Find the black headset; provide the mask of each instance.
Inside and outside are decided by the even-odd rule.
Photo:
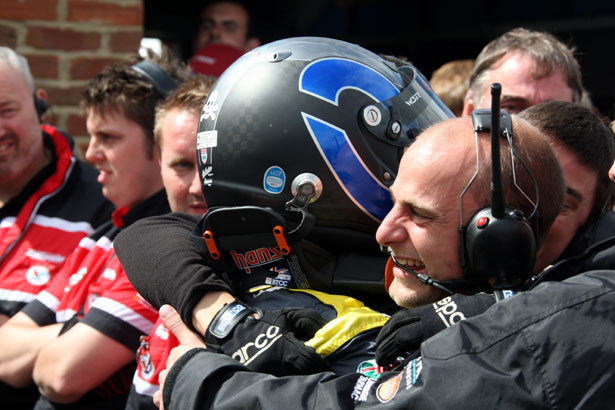
[[[469,221],[467,225],[463,227],[462,197],[477,175],[479,166],[477,158],[477,171],[460,195],[460,252],[465,279],[485,290],[517,289],[532,275],[536,257],[538,234],[521,211],[504,204],[500,171],[500,138],[504,136],[511,148],[511,161],[519,160],[534,182],[536,190],[536,200],[533,211],[529,218],[537,222],[538,190],[534,176],[516,153],[512,141],[512,122],[510,116],[506,111],[500,110],[501,84],[495,83],[491,86],[492,102],[491,109],[481,109],[472,111],[472,119],[478,148],[478,132],[491,130],[492,179],[491,190],[491,205],[477,212]],[[514,164],[512,164],[512,170],[514,178]]]
[[[144,76],[153,84],[156,89],[163,97],[167,97],[177,86],[176,82],[167,72],[157,65],[149,61],[142,61],[130,67]]]
[[[48,108],[48,103],[44,100],[38,97],[34,93],[33,98],[35,110],[39,119],[42,123],[42,116],[44,115]]]

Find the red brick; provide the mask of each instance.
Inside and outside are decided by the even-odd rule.
[[[70,67],[69,71],[71,79],[81,79],[90,80],[101,71],[106,66],[115,62],[121,61],[121,59],[103,58],[94,58],[81,57],[73,59],[70,63]]]
[[[41,79],[54,79],[58,78],[58,56],[54,55],[34,55],[24,54],[28,62],[33,76],[36,80]]]
[[[136,54],[139,48],[141,40],[143,36],[142,30],[135,31],[112,33],[110,40],[110,47],[112,52],[132,52]]]
[[[43,87],[47,93],[50,106],[79,106],[81,99],[81,95],[85,87],[79,86],[81,87]]]
[[[89,138],[86,127],[84,118],[82,115],[74,114],[70,114],[66,121],[66,130],[71,136],[76,137],[83,136]],[[83,150],[84,154],[87,148],[87,141]]]
[[[57,10],[58,0],[2,0],[0,3],[0,19],[15,20],[23,21],[28,20],[57,20]]]
[[[8,26],[0,25],[0,46],[3,46],[15,49],[17,44],[17,34],[14,28]]]
[[[92,1],[76,0],[69,0],[68,7],[68,21],[93,22],[120,25],[128,25],[141,26],[143,22],[143,7],[142,3],[128,6],[121,6],[117,4]]]
[[[49,50],[53,49],[69,51],[82,51],[98,49],[100,45],[101,35],[97,33],[87,33],[66,29],[62,29],[43,27],[29,26],[27,34],[27,44],[37,48]]]

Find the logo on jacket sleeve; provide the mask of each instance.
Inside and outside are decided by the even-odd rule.
[[[31,267],[26,271],[26,278],[29,283],[36,286],[40,286],[44,285],[49,282],[50,278],[50,272],[45,266],[39,265],[35,265]]]
[[[370,378],[366,376],[360,376],[355,385],[351,397],[353,400],[361,402],[366,402],[369,394],[370,389],[375,383],[377,379]]]
[[[359,364],[357,368],[357,373],[367,376],[371,378],[378,378],[389,369],[378,365],[375,359],[364,361]]]
[[[376,392],[376,396],[381,403],[386,403],[392,399],[397,394],[402,376],[401,371],[399,374],[392,378],[384,382],[378,386]]]
[[[467,319],[463,313],[464,312],[459,311],[458,307],[451,297],[447,297],[437,302],[432,304],[435,311],[446,326],[449,327],[460,321]]]
[[[406,390],[411,388],[416,382],[421,373],[422,369],[422,359],[423,358],[419,357],[413,360],[407,365],[406,365],[404,369],[406,385]]]

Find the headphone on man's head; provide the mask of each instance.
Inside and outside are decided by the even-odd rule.
[[[510,289],[517,289],[532,275],[536,257],[538,233],[532,227],[528,220],[532,218],[537,222],[538,202],[538,190],[536,182],[532,174],[520,157],[516,154],[512,140],[512,123],[509,113],[499,109],[500,103],[501,85],[495,82],[492,86],[492,108],[474,110],[471,114],[476,137],[477,151],[477,170],[459,197],[460,209],[460,253],[465,279],[486,291]],[[529,174],[536,188],[536,200],[532,214],[527,219],[520,210],[505,205],[504,201],[500,171],[500,137],[504,137],[510,146],[513,178],[516,184],[514,161],[518,160]],[[491,205],[477,212],[469,221],[467,225],[463,226],[462,198],[474,180],[479,171],[478,148],[478,132],[491,130],[492,175],[491,194]],[[525,194],[528,201],[532,202]]]
[[[156,89],[163,97],[167,97],[178,85],[175,81],[167,72],[157,65],[149,61],[142,61],[130,67],[144,76],[153,84]]]
[[[35,94],[33,94],[33,98],[35,110],[38,118],[42,121],[42,116],[44,115],[48,108],[48,103],[44,100],[40,98]]]

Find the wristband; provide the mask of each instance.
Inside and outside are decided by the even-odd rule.
[[[259,313],[258,311],[238,301],[234,301],[234,302],[226,304],[218,311],[208,327],[207,332],[219,339],[224,339],[243,318],[254,313]]]

